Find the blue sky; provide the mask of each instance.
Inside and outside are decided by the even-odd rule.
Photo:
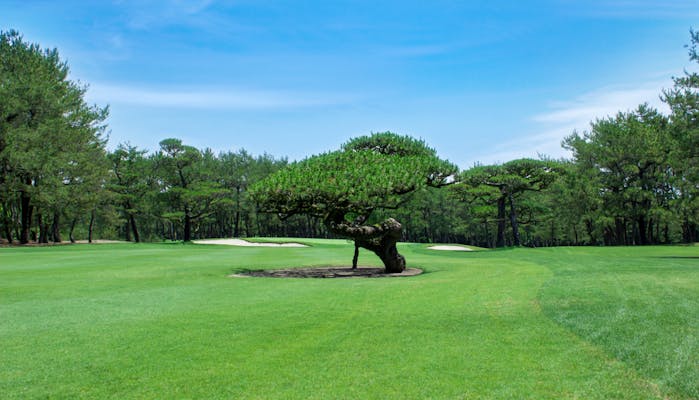
[[[191,145],[222,151],[244,148],[255,154],[267,153],[296,159],[334,149],[353,136],[389,130],[425,139],[439,154],[464,168],[479,163],[504,162],[518,157],[565,156],[559,141],[574,130],[585,131],[592,119],[627,110],[645,101],[660,108],[659,91],[672,85],[671,78],[690,68],[686,48],[691,27],[699,28],[699,5],[693,0],[410,1],[200,1],[166,0],[64,1],[0,0],[0,28],[22,31],[26,40],[57,49],[71,67],[71,78],[89,84],[88,100],[99,105],[110,104],[110,148],[124,141],[153,151],[163,138],[176,137]]]

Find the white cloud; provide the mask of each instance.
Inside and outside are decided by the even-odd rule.
[[[551,103],[550,110],[533,117],[534,121],[546,124],[569,124],[577,126],[585,125],[597,118],[602,118],[610,115],[614,115],[620,111],[626,111],[634,109],[640,104],[647,103],[654,107],[665,111],[665,104],[659,99],[663,88],[672,87],[672,82],[668,79],[663,81],[650,82],[638,87],[608,87],[589,92],[569,101]]]
[[[166,89],[104,84],[92,84],[88,90],[87,97],[89,101],[99,104],[118,104],[162,108],[207,109],[224,110],[286,109],[315,107],[345,104],[352,102],[353,98],[349,96],[342,96],[319,93],[304,93],[277,91],[243,90],[235,89],[184,88]]]
[[[582,130],[588,126],[590,122],[596,119],[614,115],[621,111],[625,112],[637,108],[641,103],[646,103],[663,111],[667,111],[666,105],[660,100],[661,90],[673,86],[670,78],[646,83],[642,85],[633,87],[607,87],[583,94],[569,101],[551,103],[548,111],[534,116],[533,120],[546,126],[550,129],[575,127],[575,129]]]
[[[494,164],[503,163],[514,159],[525,158],[532,158],[537,159],[543,156],[558,158],[567,156],[566,151],[561,148],[560,144],[563,137],[571,133],[572,129],[563,134],[560,130],[548,131],[533,135],[528,135],[494,146],[493,151],[477,155],[473,159],[482,164]]]
[[[568,157],[569,153],[560,146],[563,139],[575,131],[582,132],[588,130],[592,121],[614,115],[621,111],[626,112],[635,109],[642,103],[647,103],[665,113],[669,111],[666,105],[659,99],[663,89],[672,87],[672,81],[668,78],[649,82],[640,85],[607,87],[602,88],[582,94],[570,100],[551,102],[547,110],[531,117],[535,131],[507,141],[495,147],[495,152],[476,157],[481,163],[489,164],[508,161],[514,159],[525,157],[537,158],[540,154],[555,158]]]

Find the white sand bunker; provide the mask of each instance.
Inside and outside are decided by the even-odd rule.
[[[250,242],[245,240],[239,239],[205,239],[203,240],[194,240],[193,243],[198,244],[208,244],[229,245],[233,246],[254,247],[309,247],[299,243],[276,243],[268,242],[260,243]]]
[[[435,245],[437,246],[432,246],[428,247],[428,249],[445,251],[473,251],[470,248],[456,245]]]
[[[111,244],[124,243],[128,243],[130,242],[118,240],[113,240],[93,239],[91,244]],[[91,243],[87,240],[78,240],[74,243],[84,244]]]

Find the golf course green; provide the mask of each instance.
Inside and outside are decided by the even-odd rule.
[[[286,279],[229,276],[245,269],[350,265],[354,246],[343,240],[297,239],[310,247],[297,248],[180,244],[106,244],[0,248],[0,399],[130,399],[134,398],[263,399],[699,399],[699,246],[595,247],[453,251],[434,251],[424,244],[399,244],[408,266],[423,269],[422,275],[396,278]],[[359,265],[382,266],[379,258],[361,250]]]

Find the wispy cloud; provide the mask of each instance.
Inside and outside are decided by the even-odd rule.
[[[211,0],[200,0],[196,1],[188,0],[175,0],[174,3],[178,5],[187,13],[197,13],[209,7],[215,1]]]
[[[544,131],[540,133],[527,135],[513,140],[508,140],[496,145],[486,153],[476,155],[473,159],[482,164],[492,164],[503,163],[514,159],[525,158],[539,158],[543,156],[556,158],[567,157],[566,151],[560,147],[561,140],[573,131],[562,129],[560,130],[554,130]]]
[[[212,0],[185,1],[183,0],[153,0],[149,1],[119,0],[115,0],[114,4],[123,10],[130,18],[129,24],[133,27],[145,27],[151,24],[161,24],[193,17],[199,14],[203,14],[212,4]]]
[[[113,85],[109,84],[91,84],[87,96],[90,101],[100,104],[113,104],[134,105],[159,108],[197,109],[231,110],[280,109],[287,109],[317,107],[347,104],[355,100],[354,96],[319,93],[304,93],[298,92],[228,89],[192,88],[180,88],[168,89]]]
[[[588,125],[590,121],[610,115],[614,115],[618,112],[633,109],[641,103],[648,103],[652,106],[662,109],[664,105],[659,97],[663,88],[671,86],[672,82],[668,80],[650,82],[638,87],[607,87],[583,94],[570,101],[558,101],[550,104],[550,110],[534,116],[532,119],[537,122],[548,124],[569,125],[580,127]]]
[[[606,87],[585,93],[569,100],[551,102],[546,111],[530,117],[539,130],[507,141],[493,148],[495,151],[477,158],[481,163],[496,163],[524,157],[530,157],[537,158],[540,154],[556,158],[569,156],[568,152],[561,147],[561,141],[575,131],[580,132],[588,130],[591,122],[622,112],[631,111],[641,104],[647,103],[663,112],[669,111],[664,103],[660,99],[661,90],[672,86],[672,81],[668,78],[649,82],[635,86],[624,86]]]
[[[685,18],[691,18],[699,16],[699,9],[696,0],[560,0],[559,3],[566,8],[568,12],[597,17],[620,18],[674,18],[678,17]]]

